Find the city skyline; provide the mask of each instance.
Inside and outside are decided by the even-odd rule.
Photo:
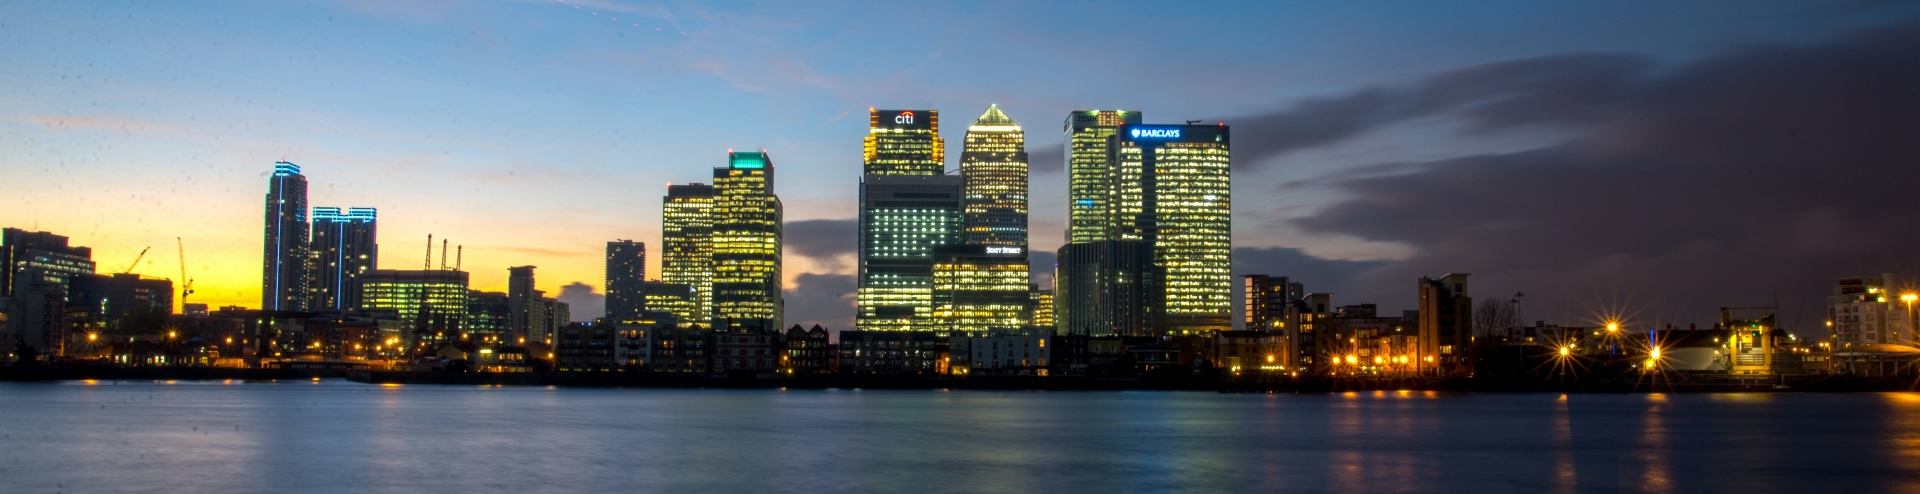
[[[163,254],[181,236],[199,301],[215,306],[260,304],[259,183],[274,160],[298,163],[311,183],[307,203],[379,207],[385,266],[411,267],[427,233],[463,244],[475,290],[506,291],[508,266],[542,265],[541,290],[563,296],[579,282],[600,293],[604,242],[627,237],[660,246],[658,184],[699,182],[719,149],[771,149],[786,169],[786,289],[800,307],[847,305],[839,311],[787,315],[790,322],[850,328],[854,228],[860,110],[926,107],[964,116],[992,104],[1026,126],[1032,164],[1032,252],[1051,253],[1063,238],[1067,201],[1061,136],[1049,127],[1069,111],[1120,108],[1151,114],[1147,122],[1222,121],[1241,130],[1233,187],[1244,200],[1234,209],[1236,274],[1271,273],[1393,308],[1412,308],[1405,280],[1448,271],[1474,272],[1482,293],[1529,292],[1530,317],[1582,320],[1595,310],[1629,305],[1651,319],[1706,321],[1709,307],[1780,302],[1785,322],[1818,305],[1832,279],[1915,268],[1886,247],[1914,237],[1904,226],[1874,237],[1846,232],[1898,219],[1913,207],[1870,197],[1784,196],[1795,184],[1764,156],[1824,152],[1820,142],[1763,146],[1738,160],[1765,180],[1748,185],[1782,200],[1753,214],[1717,209],[1676,218],[1633,204],[1696,194],[1708,204],[1729,197],[1708,191],[1732,165],[1672,165],[1658,184],[1619,181],[1641,171],[1618,162],[1728,148],[1648,148],[1619,151],[1592,144],[1642,131],[1609,125],[1623,115],[1670,125],[1707,122],[1651,108],[1658,97],[1737,70],[1825,74],[1780,94],[1825,90],[1866,62],[1910,49],[1911,5],[1866,5],[1823,10],[1804,2],[1759,3],[1740,19],[1698,22],[1689,34],[1630,16],[1633,6],[1524,8],[1525,26],[1489,26],[1467,18],[1443,28],[1423,27],[1348,48],[1364,54],[1389,54],[1440,33],[1490,29],[1490,36],[1534,36],[1541,42],[1490,49],[1470,35],[1415,62],[1343,63],[1321,44],[1303,43],[1269,63],[1226,69],[1218,57],[1177,63],[1189,77],[1111,77],[1131,72],[1110,53],[1059,69],[1035,68],[1035,78],[1089,69],[1113,81],[1090,88],[944,77],[984,66],[983,52],[1016,45],[1023,68],[1093,52],[1049,53],[1070,43],[1038,33],[1067,19],[1066,7],[1026,7],[1027,18],[1001,26],[945,24],[942,39],[987,29],[1021,35],[980,50],[937,51],[920,39],[862,61],[820,54],[859,40],[830,40],[772,53],[766,43],[725,41],[727,15],[762,22],[791,12],[686,9],[634,12],[633,4],[602,3],[599,15],[556,2],[440,7],[318,3],[198,13],[128,11],[133,21],[46,4],[3,8],[22,24],[1,56],[26,70],[5,76],[7,111],[0,162],[13,179],[0,186],[4,226],[68,235],[102,266],[125,266],[148,246]],[[93,20],[141,34],[201,28],[235,38],[267,39],[222,18],[272,16],[288,36],[251,46],[193,44],[192,37],[146,47],[41,30]],[[436,68],[322,31],[328,25],[478,63],[466,81],[557,63],[559,77],[514,76],[509,83],[425,82]],[[1427,190],[1479,197],[1506,190],[1511,201],[1473,201],[1421,217],[1430,228],[1400,224],[1393,198],[1428,199]],[[1882,156],[1905,151],[1871,142],[1845,174],[1870,185],[1906,183]],[[1643,27],[1639,35],[1537,32],[1578,15]],[[1160,29],[1146,39],[1178,39],[1194,32],[1181,19],[1221,14],[1205,10],[1149,22],[1142,13],[1099,14]],[[1260,35],[1221,29],[1226,57],[1244,57],[1301,35]],[[1609,215],[1524,206],[1571,194],[1591,200],[1621,194]],[[1514,160],[1578,164],[1603,173],[1558,180],[1514,171]],[[468,50],[504,38],[563,37],[523,51],[483,57]],[[375,86],[379,104],[332,105],[327,85]],[[296,69],[317,61],[322,66],[369,63],[390,75],[319,75]],[[689,34],[640,39],[639,29],[614,30],[610,18],[626,16]],[[688,97],[670,104],[613,85],[622,74],[641,74],[648,90]],[[1738,248],[1771,225],[1802,239],[1772,248]],[[148,254],[133,272],[176,279],[174,256]],[[1364,94],[1429,94],[1425,105],[1365,106]],[[1562,106],[1551,119],[1491,103],[1505,98]],[[1261,8],[1339,20],[1349,7]],[[1710,9],[1667,5],[1661,12],[1682,22],[1711,15]],[[1591,226],[1592,233],[1524,227],[1557,219]],[[395,35],[401,28],[459,35],[454,42]],[[740,64],[777,61],[769,79],[755,80]],[[1521,233],[1472,234],[1485,223],[1522,226]],[[1005,12],[944,10],[945,19],[978,19]],[[1719,106],[1754,101],[1737,92],[1703,99]],[[1605,151],[1585,162],[1566,158],[1570,146]],[[1758,44],[1779,47],[1772,62],[1744,54]],[[962,143],[966,126],[948,125],[940,137]],[[803,30],[780,28],[770,39],[810,38]],[[459,97],[401,100],[448,88]],[[1517,251],[1527,238],[1566,238]],[[958,169],[961,152],[948,149],[944,167]],[[859,21],[910,16],[890,10]],[[1391,18],[1422,15],[1410,6]]]

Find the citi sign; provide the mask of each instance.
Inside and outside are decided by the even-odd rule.
[[[914,124],[914,114],[910,111],[902,111],[894,117],[894,122],[897,124]]]
[[[1177,139],[1181,137],[1181,129],[1177,128],[1139,128],[1137,127],[1130,130],[1131,137],[1137,139],[1145,138],[1152,139]]]

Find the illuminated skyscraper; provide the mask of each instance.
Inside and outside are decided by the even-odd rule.
[[[864,331],[910,330],[945,331],[930,319],[933,314],[933,286],[934,248],[963,243],[963,179],[957,176],[937,175],[919,176],[867,175],[862,178],[859,243],[859,285],[856,301],[856,329]]]
[[[994,105],[968,128],[961,158],[960,169],[965,181],[965,199],[966,243],[978,245],[996,245],[1025,247],[1028,243],[1028,160],[1022,128]]]
[[[348,310],[361,308],[362,293],[359,278],[365,272],[377,269],[377,211],[373,208],[349,208],[343,213],[339,207],[314,207],[312,211],[312,250],[314,263],[309,290],[309,307],[314,310],[325,309]]]
[[[1231,279],[1230,134],[1227,125],[1136,125],[1123,125],[1108,141],[1116,178],[1115,192],[1110,194],[1111,234],[1119,240],[1140,240],[1150,248],[1153,273],[1147,291],[1150,309],[1156,314],[1151,322],[1163,335],[1228,330],[1231,326]]]
[[[1069,183],[1068,243],[1081,243],[1115,239],[1110,228],[1111,215],[1108,206],[1115,179],[1108,153],[1108,139],[1121,125],[1138,124],[1141,120],[1141,113],[1121,110],[1103,111],[1072,111],[1064,123],[1067,144],[1065,149]]]
[[[690,285],[675,283],[667,283],[659,281],[648,281],[644,283],[645,303],[645,312],[662,312],[672,314],[680,324],[699,323],[709,320],[706,313],[700,312],[693,299],[697,293]]]
[[[605,318],[615,324],[622,320],[638,318],[645,307],[645,278],[646,252],[644,243],[630,240],[618,240],[607,243],[605,271]]]
[[[774,190],[775,185],[774,166],[766,152],[730,152],[728,167],[714,169],[714,196],[712,212],[713,266],[713,309],[711,320],[714,327],[757,327],[763,330],[780,330],[784,314],[781,271],[782,237],[782,205]]]
[[[307,264],[309,256],[309,227],[307,205],[307,182],[297,165],[285,161],[277,162],[270,180],[270,190],[266,196],[262,296],[262,310],[306,311],[306,290],[308,285]]]
[[[663,197],[662,212],[662,273],[659,280],[666,283],[688,285],[694,288],[693,299],[699,318],[684,314],[681,324],[704,324],[713,312],[713,222],[714,186],[694,183],[685,185],[669,185],[667,195]]]
[[[870,129],[864,145],[864,175],[941,175],[945,169],[944,141],[939,134],[938,110],[870,110]]]
[[[934,260],[932,272],[932,299],[933,329],[968,334],[984,334],[990,328],[1017,330],[1028,326],[1031,301],[1031,289],[1025,247],[988,245],[949,245],[934,248]]]

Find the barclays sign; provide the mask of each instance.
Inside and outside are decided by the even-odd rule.
[[[1181,129],[1177,127],[1135,127],[1130,130],[1129,136],[1134,139],[1177,139],[1181,138]]]

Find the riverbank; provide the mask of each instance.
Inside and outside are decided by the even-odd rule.
[[[422,372],[315,369],[253,369],[165,367],[0,367],[0,381],[167,380],[231,380],[254,381],[340,379],[372,384],[431,385],[553,386],[623,388],[962,389],[1118,391],[1123,390],[1172,390],[1238,393],[1331,393],[1361,391],[1554,392],[1605,393],[1664,392],[1871,392],[1920,390],[1920,384],[1911,378],[1868,378],[1844,375],[1800,375],[1735,378],[1728,376],[1671,374],[1622,376],[1613,378],[1587,377],[1576,379],[1522,378],[1504,379],[1293,376],[1159,376],[1139,377],[1025,376],[937,376],[736,374],[724,377],[697,375],[614,372],[579,373],[569,372],[496,373]]]

